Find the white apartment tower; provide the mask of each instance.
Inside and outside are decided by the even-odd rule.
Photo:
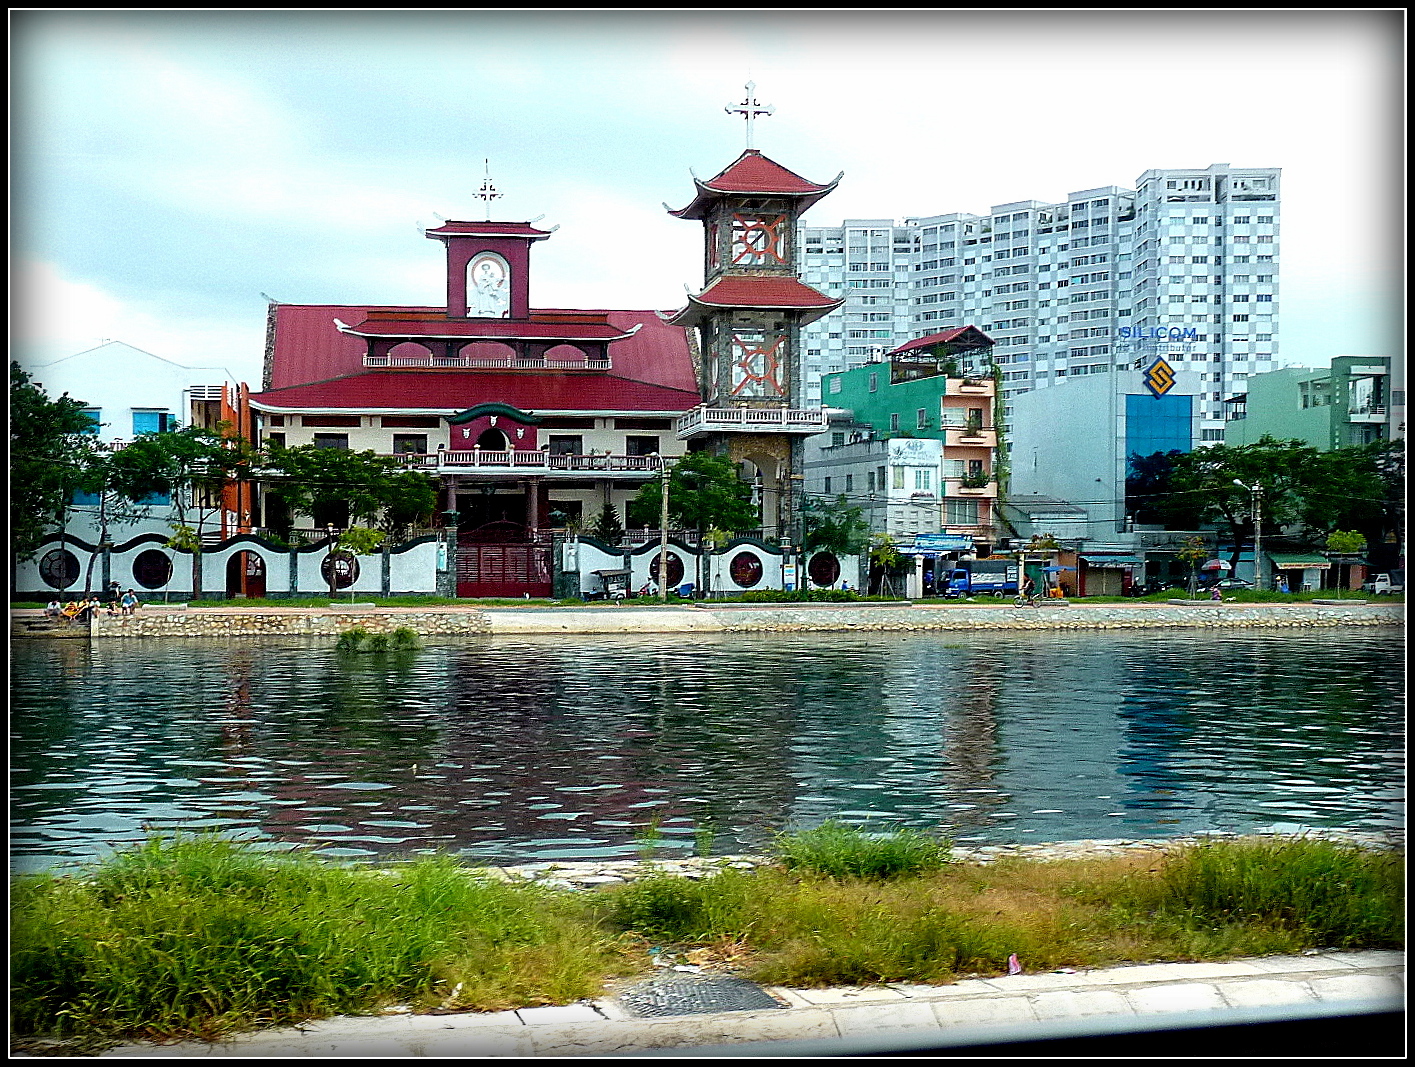
[[[802,226],[803,277],[810,284],[848,298],[842,312],[803,331],[807,403],[819,402],[821,374],[870,362],[876,352],[954,325],[976,325],[995,340],[1004,396],[1064,384],[1068,376],[1107,372],[1114,365],[1148,364],[1157,355],[1198,374],[1205,388],[1198,403],[1202,440],[1222,441],[1225,397],[1245,391],[1247,376],[1275,368],[1278,305],[1280,170],[1215,164],[1205,169],[1154,169],[1141,175],[1134,190],[1109,185],[1070,193],[1064,202],[1022,201],[994,206],[988,215],[958,213],[893,220],[849,220],[833,229]]]

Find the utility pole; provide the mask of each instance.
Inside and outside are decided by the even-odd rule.
[[[1252,509],[1254,525],[1254,591],[1259,593],[1262,589],[1261,536],[1261,503],[1263,488],[1256,480],[1252,486],[1247,485],[1238,479],[1233,479],[1233,484],[1250,492],[1252,496]]]
[[[662,455],[655,453],[659,466],[661,482],[660,531],[660,551],[658,565],[659,600],[666,604],[667,594],[667,581],[668,563],[667,559],[669,502],[669,469],[665,459]]]

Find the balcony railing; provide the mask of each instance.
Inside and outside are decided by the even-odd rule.
[[[680,439],[716,432],[774,433],[812,435],[823,432],[828,428],[828,417],[822,409],[756,408],[714,408],[699,406],[679,417],[677,424],[677,435]]]
[[[420,355],[365,355],[363,363],[365,367],[394,368],[552,370],[585,370],[606,371],[611,369],[610,358],[547,359],[543,357],[505,356],[477,356],[467,355],[445,356],[428,353]]]
[[[435,472],[454,473],[459,470],[469,468],[490,472],[513,471],[529,474],[545,474],[591,472],[653,474],[659,470],[659,458],[652,456],[573,454],[555,454],[540,450],[488,450],[475,448],[470,450],[440,450],[434,453],[402,453],[395,456],[405,467]]]
[[[977,428],[970,426],[945,426],[945,446],[983,447],[991,448],[996,447],[996,431],[992,428]]]
[[[982,485],[966,485],[964,479],[948,479],[945,483],[945,495],[950,496],[979,497],[995,498],[997,494],[997,486],[995,481],[990,481]]]

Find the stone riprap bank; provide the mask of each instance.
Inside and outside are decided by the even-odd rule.
[[[189,637],[336,636],[357,626],[378,634],[405,627],[425,637],[565,633],[709,633],[810,631],[863,632],[882,631],[1207,628],[1252,627],[1401,626],[1404,622],[1404,604],[1317,604],[1295,602],[1266,604],[1219,603],[1202,605],[1153,604],[1016,607],[1009,605],[715,605],[672,607],[498,607],[452,606],[432,608],[174,608],[150,604],[131,617],[98,616],[92,623],[49,629],[35,611],[12,611],[12,636],[117,638]]]

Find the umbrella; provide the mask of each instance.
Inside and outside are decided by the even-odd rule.
[[[1211,559],[1203,564],[1201,569],[1208,570],[1232,570],[1231,564],[1226,561],[1215,559]]]
[[[1048,566],[1041,569],[1046,573],[1056,573],[1058,572],[1074,570],[1074,568],[1058,566]]]

